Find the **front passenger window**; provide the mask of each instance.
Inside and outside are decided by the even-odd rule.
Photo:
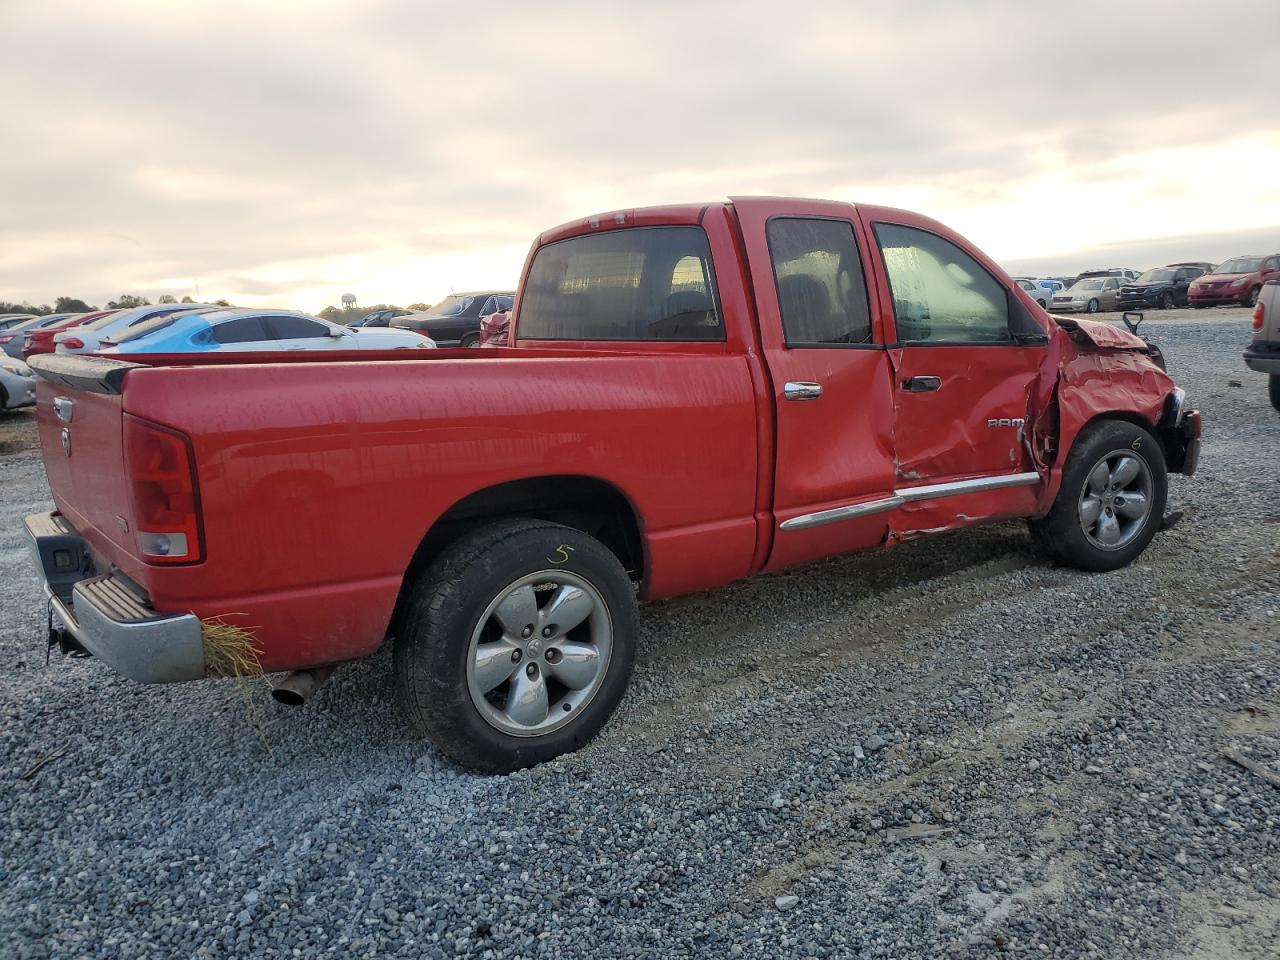
[[[1007,290],[968,254],[949,241],[920,229],[890,223],[876,223],[874,229],[883,254],[893,299],[898,341],[904,343],[939,343],[946,344],[1010,342],[1009,299]]]

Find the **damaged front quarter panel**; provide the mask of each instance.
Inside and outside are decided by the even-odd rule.
[[[1047,459],[1048,479],[1041,492],[1040,508],[1047,512],[1060,488],[1062,463],[1080,431],[1091,421],[1105,417],[1118,417],[1140,422],[1150,430],[1158,430],[1168,399],[1175,389],[1174,380],[1153,360],[1151,347],[1136,335],[1101,322],[1054,316],[1061,332],[1054,336],[1045,364],[1057,364],[1056,378],[1046,368],[1043,383],[1052,384],[1051,413],[1039,425],[1041,432],[1032,448]]]

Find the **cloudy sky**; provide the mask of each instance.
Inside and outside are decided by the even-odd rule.
[[[1240,0],[1224,8],[1198,2],[769,2],[432,2],[409,0],[0,0],[0,102],[8,133],[0,164],[0,299],[46,302],[63,293],[99,303],[122,292],[226,297],[237,303],[321,308],[350,290],[362,303],[436,301],[451,290],[513,284],[532,236],[548,225],[619,207],[757,193],[812,196],[909,206],[948,222],[1016,272],[1208,259],[1280,249],[1280,110],[1276,100],[1280,2]]]

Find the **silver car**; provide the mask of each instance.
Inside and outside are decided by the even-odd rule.
[[[0,411],[5,411],[35,404],[36,399],[36,381],[33,373],[26,363],[21,360],[4,357],[0,362]]]
[[[1050,310],[1058,312],[1078,312],[1095,313],[1101,311],[1113,311],[1117,309],[1117,300],[1120,288],[1124,279],[1120,277],[1092,277],[1079,280],[1070,288],[1053,296]]]

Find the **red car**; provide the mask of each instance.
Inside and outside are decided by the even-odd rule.
[[[36,356],[40,441],[56,511],[27,518],[27,531],[65,640],[140,682],[181,681],[248,670],[294,671],[277,690],[298,702],[338,664],[368,655],[392,638],[397,692],[411,723],[465,765],[495,772],[529,765],[581,746],[602,727],[624,694],[637,647],[638,601],[709,589],[756,573],[998,520],[1026,518],[1046,554],[1067,565],[1101,572],[1129,564],[1156,535],[1165,512],[1169,472],[1194,472],[1202,421],[1166,372],[1160,351],[1131,333],[1082,319],[1051,318],[989,258],[940,223],[906,211],[825,201],[758,198],[610,212],[540,234],[527,259],[505,348],[345,354]]]
[[[1188,297],[1191,306],[1198,308],[1227,304],[1253,306],[1256,302],[1263,283],[1273,279],[1280,279],[1280,254],[1267,255],[1247,255],[1234,257],[1190,283]]]
[[[71,315],[55,323],[29,330],[24,335],[22,354],[24,360],[37,355],[54,353],[56,346],[54,336],[63,330],[82,325],[119,312],[117,309],[95,311]]]

